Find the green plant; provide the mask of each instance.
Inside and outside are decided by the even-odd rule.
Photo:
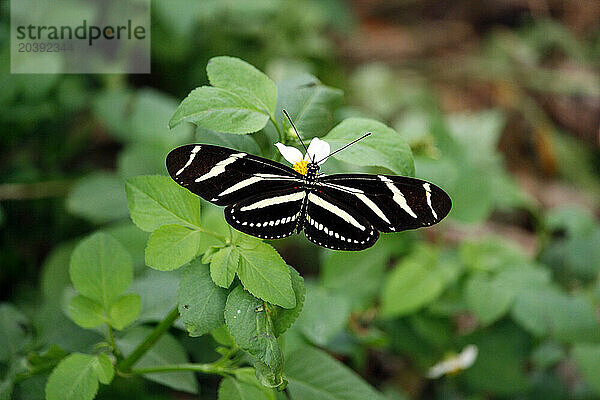
[[[450,216],[456,221],[483,222],[493,210],[525,210],[531,214],[540,243],[539,255],[528,255],[496,236],[448,242],[441,229],[384,235],[372,249],[355,253],[324,251],[298,237],[269,243],[235,232],[224,221],[221,210],[203,202],[165,176],[128,173],[123,198],[112,208],[96,208],[85,199],[92,188],[98,194],[119,183],[117,177],[97,178],[70,196],[70,207],[99,222],[112,222],[78,243],[66,243],[53,250],[43,269],[40,301],[0,305],[0,363],[3,367],[0,398],[38,398],[46,391],[47,399],[131,398],[132,386],[142,399],[152,390],[141,384],[139,377],[182,392],[209,392],[218,376],[218,398],[299,399],[330,398],[334,399],[409,398],[392,379],[367,373],[380,390],[376,390],[349,368],[365,373],[369,364],[398,369],[389,376],[406,376],[438,398],[473,396],[536,398],[592,398],[600,390],[597,385],[600,335],[595,310],[600,302],[597,255],[599,224],[577,207],[544,214],[532,200],[521,193],[505,171],[495,145],[504,122],[500,111],[444,116],[428,95],[408,109],[396,129],[346,111],[343,122],[333,116],[341,103],[342,91],[322,85],[314,76],[304,75],[275,83],[239,58],[217,57],[208,64],[210,86],[196,89],[177,107],[167,97],[147,91],[135,98],[135,118],[124,123],[140,137],[159,120],[177,125],[172,136],[156,127],[147,141],[133,141],[126,129],[113,121],[115,131],[128,141],[125,152],[140,145],[156,146],[161,163],[168,149],[190,139],[190,132],[182,121],[194,122],[196,141],[222,145],[276,159],[273,143],[298,144],[278,109],[287,108],[305,138],[316,136],[340,145],[371,129],[380,140],[377,146],[357,145],[354,154],[342,153],[325,165],[331,170],[390,171],[413,175],[413,152],[418,174],[448,187],[456,206]],[[468,345],[476,345],[480,353],[471,368],[455,376],[430,381],[425,377],[430,366]],[[561,371],[575,365],[582,374],[574,388],[562,379]],[[133,223],[118,221],[127,208]],[[152,122],[142,118],[148,110],[154,111]],[[102,101],[98,100],[94,111],[102,116]],[[152,165],[149,173],[161,173],[161,165]],[[480,192],[493,189],[495,194],[479,197]],[[377,364],[378,356],[394,361]],[[420,135],[409,134],[425,124]],[[160,390],[157,398],[172,398]]]
[[[222,375],[224,379],[219,389],[220,397],[227,399],[248,396],[267,399],[276,396],[271,388],[285,389],[289,382],[289,391],[303,399],[315,391],[325,391],[342,398],[372,398],[380,396],[359,378],[320,350],[307,348],[301,344],[282,350],[279,338],[298,318],[305,299],[304,281],[295,269],[288,265],[271,245],[232,230],[217,211],[166,177],[153,175],[128,178],[126,188],[131,219],[142,231],[151,232],[145,250],[145,264],[159,271],[183,270],[179,278],[178,304],[152,329],[132,325],[141,315],[143,293],[126,293],[132,283],[134,266],[128,251],[110,234],[99,232],[80,242],[72,252],[69,271],[70,279],[75,289],[68,300],[68,314],[75,323],[84,329],[96,329],[106,339],[96,344],[94,354],[64,353],[51,361],[58,364],[49,377],[46,389],[47,399],[94,398],[100,382],[109,385],[115,373],[121,376],[141,375],[176,389],[193,392],[197,390],[196,382],[188,371]],[[300,131],[322,133],[331,127],[319,117],[329,113],[339,98],[339,92],[321,85],[315,78],[307,76],[298,81],[297,87],[284,88],[279,95],[276,85],[267,76],[239,59],[219,57],[211,60],[207,69],[212,84],[195,90],[182,102],[171,119],[172,128],[184,121],[192,121],[202,128],[198,135],[207,135],[208,131],[244,134],[264,130],[255,137],[211,133],[213,139],[232,140],[242,146],[257,148],[257,138],[267,144],[275,133],[279,142],[288,143],[294,140],[283,120],[276,117],[277,102],[286,107],[297,122]],[[345,120],[324,137],[331,141],[348,141],[368,129],[377,134],[377,146],[361,145],[352,161],[359,165],[381,164],[396,172],[412,174],[412,157],[408,148],[392,129],[375,120]],[[166,332],[179,317],[191,337],[211,334],[219,344],[216,351],[222,355],[216,362],[200,364],[189,363],[179,344]],[[305,367],[317,363],[323,369],[318,375],[308,374]],[[29,373],[17,374],[15,378],[22,379]],[[321,332],[317,329],[313,334],[319,339]],[[393,146],[405,149],[398,154]],[[267,123],[271,124],[271,131],[264,129]]]

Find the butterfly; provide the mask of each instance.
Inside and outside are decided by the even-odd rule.
[[[375,244],[381,232],[393,232],[433,225],[442,220],[451,210],[451,199],[441,188],[429,182],[405,176],[360,174],[319,174],[320,166],[331,154],[328,142],[313,138],[304,157],[298,149],[280,143],[276,144],[283,157],[292,164],[292,168],[274,161],[221,146],[202,144],[191,144],[178,147],[169,153],[166,160],[167,169],[172,179],[180,185],[213,204],[226,207],[224,212],[226,221],[234,228],[246,234],[265,239],[281,239],[303,231],[308,240],[318,245],[334,250],[363,250]],[[369,135],[367,134],[338,150],[339,151]]]

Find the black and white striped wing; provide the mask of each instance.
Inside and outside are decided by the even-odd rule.
[[[306,237],[314,243],[327,248],[338,250],[361,250],[372,246],[378,239],[379,233],[375,227],[363,216],[359,210],[343,202],[326,192],[317,190],[308,194],[304,229]]]
[[[219,146],[200,144],[191,144],[176,148],[169,153],[166,160],[167,169],[172,179],[179,184],[208,201],[221,206],[231,205],[254,196],[258,193],[268,193],[286,190],[292,190],[302,182],[302,176],[292,169],[276,162],[235,150]]]
[[[350,174],[338,174],[319,177],[317,186],[322,192],[336,199],[354,212],[363,216],[378,230],[384,232],[394,232],[428,226],[438,223],[448,214],[451,208],[451,199],[442,189],[431,183],[418,179],[408,177],[384,175]]]
[[[292,235],[297,225],[300,221],[302,207],[306,192],[300,187],[294,189],[258,194],[229,206],[225,210],[225,219],[231,226],[240,231],[253,236],[266,239],[279,239]]]

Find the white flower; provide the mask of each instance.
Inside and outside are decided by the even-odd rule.
[[[427,377],[432,378],[438,378],[446,374],[454,374],[459,372],[472,366],[476,359],[477,358],[478,350],[477,346],[473,345],[468,345],[463,349],[461,353],[457,354],[438,363],[433,366],[428,370]]]
[[[284,158],[293,165],[294,170],[304,175],[306,174],[308,164],[316,161],[319,165],[322,164],[330,153],[330,145],[326,142],[318,138],[313,138],[304,157],[302,157],[302,153],[296,148],[279,143],[275,144]]]

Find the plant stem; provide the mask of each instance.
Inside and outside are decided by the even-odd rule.
[[[273,115],[269,115],[269,119],[276,129],[278,133],[279,140],[280,142],[285,144],[285,138],[283,133],[281,129],[276,121],[275,117]]]
[[[275,117],[272,115],[270,115],[269,118],[271,122],[274,126],[277,131],[280,143],[287,144],[286,138],[281,129],[277,123]],[[274,161],[278,161],[277,162],[281,161],[281,153],[277,152]]]
[[[196,225],[194,225],[195,229],[202,232],[210,235],[220,240],[225,243],[227,243],[228,240],[226,236],[210,230],[204,228]]]
[[[31,183],[27,184],[23,183],[8,183],[0,185],[0,200],[15,200],[36,199],[54,197],[61,197],[66,195],[74,182],[71,180],[53,180],[55,181],[50,181]]]
[[[202,364],[184,363],[182,364],[176,364],[136,369],[129,371],[130,374],[142,374],[164,372],[190,371],[206,373],[207,374],[218,374],[223,376],[234,373],[235,369],[220,366],[213,364]]]
[[[155,344],[170,327],[179,316],[178,308],[176,306],[154,329],[137,347],[132,353],[118,364],[118,369],[124,372],[128,372],[135,363]]]
[[[112,326],[109,324],[107,324],[108,330],[108,336],[109,342],[112,348],[112,350],[115,356],[119,357],[120,355],[120,353],[116,345],[115,339],[114,338],[114,334]]]

